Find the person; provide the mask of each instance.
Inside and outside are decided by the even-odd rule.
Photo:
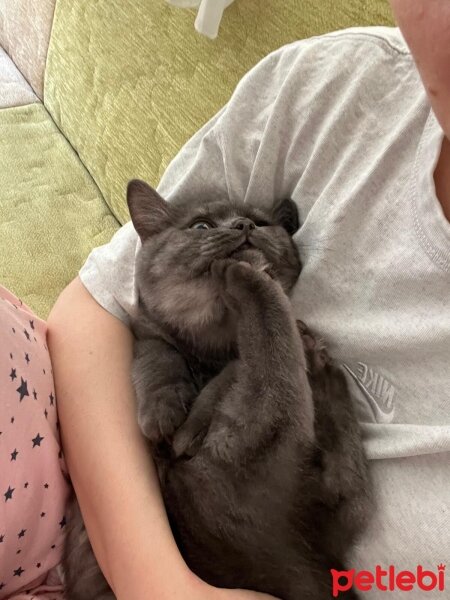
[[[1,384],[0,441],[0,598],[31,599],[37,596],[43,600],[63,600],[64,592],[58,572],[64,544],[66,522],[65,509],[70,490],[64,458],[61,452],[56,401],[51,363],[46,342],[46,323],[18,298],[0,284],[0,380]]]
[[[400,30],[387,28],[350,29],[290,44],[269,55],[242,79],[228,104],[188,142],[167,170],[157,190],[170,201],[193,194],[209,198],[219,194],[265,205],[288,195],[297,203],[302,225],[296,236],[304,268],[292,295],[293,312],[326,341],[330,353],[345,371],[360,420],[374,486],[376,507],[369,527],[348,561],[349,569],[374,571],[376,565],[413,570],[418,566],[433,570],[450,555],[450,409],[448,372],[450,341],[450,275],[450,13],[447,0],[390,0]],[[130,378],[133,338],[128,325],[138,303],[133,271],[139,242],[131,224],[126,224],[107,246],[94,250],[78,276],[61,294],[48,319],[48,342],[52,359],[65,457],[97,559],[118,600],[148,597],[162,599],[254,600],[267,597],[252,591],[215,589],[188,570],[171,534],[154,467],[136,422],[134,396]],[[407,594],[411,600],[424,598],[417,586]],[[369,597],[383,598],[385,593],[374,585]],[[404,597],[398,588],[390,597]]]

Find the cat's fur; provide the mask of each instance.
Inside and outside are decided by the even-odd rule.
[[[323,348],[303,324],[295,321],[288,295],[302,268],[292,235],[298,228],[297,209],[292,201],[279,202],[271,212],[224,200],[206,202],[191,198],[176,204],[167,203],[143,182],[133,181],[128,186],[128,201],[133,223],[142,240],[136,271],[140,300],[139,313],[132,325],[136,337],[133,379],[137,397],[139,425],[148,439],[157,464],[163,495],[175,538],[190,569],[214,586],[267,592],[285,600],[319,600],[332,598],[330,568],[341,569],[346,553],[368,518],[370,499],[370,487],[359,432],[343,374],[331,362]],[[72,526],[67,542],[65,562],[68,600],[109,600],[113,597],[96,564],[74,500]],[[197,221],[209,221],[213,228],[199,229],[190,226]],[[352,590],[341,597],[357,598]]]

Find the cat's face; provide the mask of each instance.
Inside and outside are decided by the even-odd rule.
[[[127,198],[132,221],[143,243],[137,265],[137,277],[141,300],[156,315],[177,328],[190,330],[203,329],[226,321],[225,308],[221,300],[219,287],[212,279],[209,269],[213,260],[230,257],[248,262],[258,268],[269,265],[270,274],[277,279],[287,293],[296,281],[301,269],[301,265],[297,249],[291,237],[298,228],[298,214],[294,203],[288,200],[278,203],[272,211],[265,211],[242,203],[238,205],[224,199],[206,201],[202,199],[168,203],[154,190],[143,181],[133,180],[128,185]]]

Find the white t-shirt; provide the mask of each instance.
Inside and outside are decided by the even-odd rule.
[[[415,571],[418,564],[433,571],[450,557],[450,228],[435,193],[433,174],[444,135],[432,111],[409,51],[398,29],[378,27],[346,30],[290,44],[269,55],[243,78],[228,104],[188,142],[169,167],[157,189],[168,199],[201,195],[206,201],[218,194],[264,206],[284,197],[292,197],[298,206],[302,226],[295,236],[304,268],[291,296],[295,314],[325,339],[332,356],[345,371],[362,426],[376,492],[377,508],[370,527],[349,562],[349,567],[374,571],[377,564]],[[85,286],[102,306],[125,322],[135,310],[137,299],[134,276],[135,255],[141,244],[130,222],[117,232],[110,244],[94,250],[79,274]],[[367,597],[405,598],[405,593],[372,591]],[[415,587],[406,598],[423,600],[425,592]],[[427,599],[450,594],[450,583],[446,592],[426,592]]]

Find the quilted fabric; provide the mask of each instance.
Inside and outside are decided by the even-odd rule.
[[[0,108],[12,107],[37,102],[38,99],[31,88],[5,51],[0,46]]]
[[[8,53],[37,94],[41,99],[43,94],[43,83],[47,53],[54,10],[55,0],[0,0],[0,43]]]
[[[263,56],[275,48],[297,39],[348,26],[392,23],[387,0],[247,0],[236,0],[225,12],[218,39],[213,42],[194,32],[195,11],[174,9],[163,0],[57,0],[45,82],[45,102],[50,112],[77,152],[98,185],[113,212],[123,224],[129,217],[124,198],[125,181],[133,177],[141,177],[156,185],[169,161],[188,138],[225,103],[240,77]]]
[[[46,318],[50,309],[59,293],[76,274],[92,247],[106,243],[114,233],[118,226],[89,175],[65,139],[58,130],[41,103],[0,110],[0,128],[1,134],[0,155],[0,258],[0,282],[16,294],[42,318]]]

